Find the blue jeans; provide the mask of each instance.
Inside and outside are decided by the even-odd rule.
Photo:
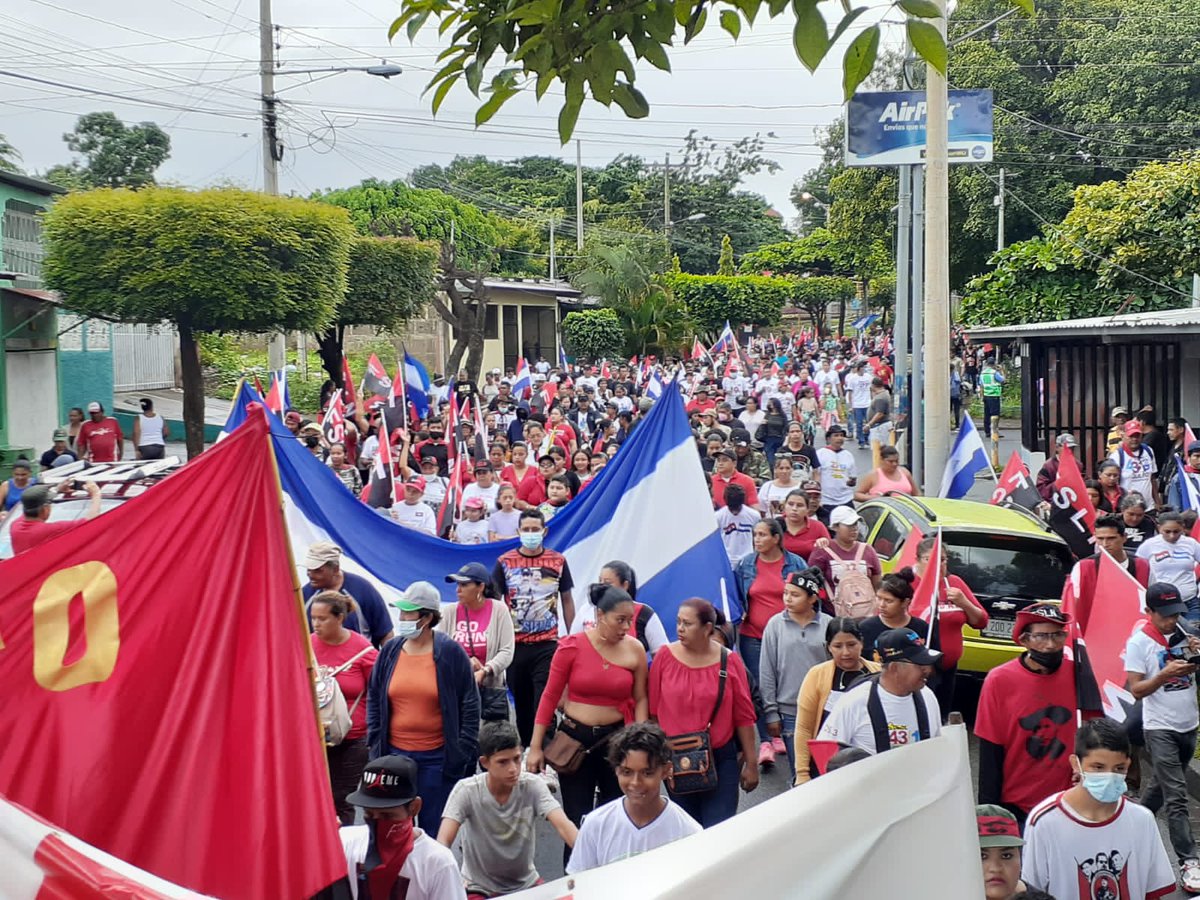
[[[789,763],[789,771],[793,773],[794,779],[795,765],[795,736],[796,716],[780,712],[782,728],[782,738],[786,746]]]
[[[738,636],[738,651],[753,684],[758,683],[762,643],[761,639],[747,636],[743,634]],[[771,740],[767,732],[765,719],[760,715],[756,722],[760,742],[767,742]]]
[[[783,444],[783,439],[780,437],[765,437],[763,443],[763,449],[769,465],[773,471],[775,455]]]
[[[866,424],[868,408],[852,407],[852,434],[856,437],[860,447],[866,446],[868,438]]]
[[[418,790],[422,803],[417,819],[417,825],[428,834],[435,835],[440,825],[444,808],[454,781],[447,779],[444,774],[444,748],[428,751],[405,750],[390,746],[390,754],[408,757],[417,764]]]
[[[713,755],[718,777],[717,787],[710,791],[700,793],[678,794],[669,791],[670,798],[706,829],[734,816],[737,810],[739,795],[738,743],[735,737],[721,747],[714,750]],[[756,759],[747,761],[747,765],[757,765]]]
[[[1187,610],[1185,614],[1185,619],[1194,624],[1200,623],[1200,593],[1198,595],[1186,600]]]

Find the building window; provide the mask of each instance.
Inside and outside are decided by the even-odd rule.
[[[6,204],[3,216],[3,253],[0,267],[7,271],[19,273],[30,279],[40,282],[44,252],[41,240],[42,226],[40,208],[20,201],[10,200]]]
[[[496,305],[489,304],[485,311],[485,319],[484,336],[486,340],[494,340],[499,338],[499,320],[498,309]]]

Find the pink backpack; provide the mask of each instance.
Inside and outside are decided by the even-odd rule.
[[[874,614],[876,609],[876,599],[874,586],[862,563],[866,548],[866,544],[859,542],[854,560],[843,560],[831,553],[830,568],[836,585],[832,597],[834,615],[855,618],[863,618]]]

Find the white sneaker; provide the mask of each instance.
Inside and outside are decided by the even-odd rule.
[[[1183,861],[1180,865],[1180,884],[1184,891],[1191,894],[1200,894],[1200,859],[1194,858],[1190,858]]]

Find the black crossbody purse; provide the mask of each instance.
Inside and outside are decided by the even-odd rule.
[[[717,787],[718,777],[711,741],[710,728],[723,700],[726,687],[729,651],[722,647],[717,698],[712,713],[704,730],[675,735],[668,738],[673,773],[667,779],[669,789],[676,794],[690,794],[710,791]]]

